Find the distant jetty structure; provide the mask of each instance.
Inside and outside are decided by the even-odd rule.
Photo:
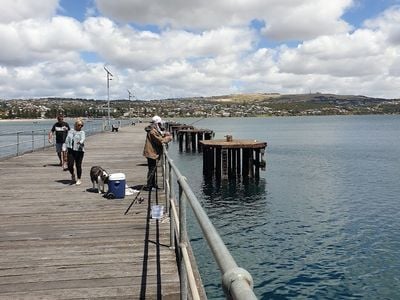
[[[191,129],[187,129],[179,130],[178,133],[179,149],[182,153],[183,149],[183,145],[185,145],[185,151],[187,152],[192,151],[196,151],[196,148],[200,153],[202,150],[202,146],[201,141],[206,140],[211,140],[214,134],[215,133],[211,130],[207,129],[198,129],[195,128]]]
[[[190,129],[194,129],[194,126],[190,125],[188,125],[174,122],[170,123],[169,122],[165,124],[167,130],[172,134],[173,138],[175,138],[178,136],[178,132],[181,130]]]
[[[166,123],[166,129],[171,132],[172,136],[178,140],[179,144],[179,150],[181,153],[184,149],[187,152],[193,151],[193,152],[197,151],[201,152],[202,148],[201,141],[206,140],[210,140],[215,136],[213,130],[207,129],[202,129],[196,128],[192,125],[189,125],[177,123]]]

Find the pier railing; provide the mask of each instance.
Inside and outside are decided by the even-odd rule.
[[[171,246],[176,247],[176,240],[178,244],[178,258],[181,288],[181,299],[200,299],[193,273],[188,249],[190,245],[188,237],[186,217],[187,208],[188,204],[192,210],[201,229],[205,240],[212,252],[214,258],[219,267],[222,277],[222,285],[227,298],[231,299],[246,300],[257,299],[253,291],[253,279],[249,272],[244,269],[239,267],[232,256],[195,195],[184,177],[169,156],[165,146],[164,145],[163,164],[164,184],[166,196],[166,206],[170,216]],[[179,191],[177,195],[175,192],[174,183],[176,179]],[[190,291],[191,297],[188,296]]]
[[[43,149],[47,147],[47,136],[48,130],[44,129],[37,130],[25,131],[9,132],[1,133],[0,136],[1,140],[6,139],[4,143],[0,144],[0,157],[18,156],[24,153],[28,152],[32,152],[39,149]]]
[[[55,136],[53,136],[53,140],[49,144],[48,137],[48,133],[51,127],[45,129],[27,130],[4,132],[0,132],[0,160],[14,156],[18,156],[26,153],[44,149],[55,145]],[[85,120],[85,124],[84,129],[87,136],[104,131],[111,131],[111,123],[103,120],[102,122],[93,122]],[[133,124],[131,120],[121,119],[112,120],[112,124],[116,124],[120,127]]]

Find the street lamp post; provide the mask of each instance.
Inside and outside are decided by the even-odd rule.
[[[109,85],[109,81],[113,79],[109,76],[113,77],[112,73],[104,66],[104,70],[106,71],[107,75],[107,93],[108,109],[108,125],[110,125],[110,102]]]

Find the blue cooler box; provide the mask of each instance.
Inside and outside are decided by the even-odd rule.
[[[125,197],[125,191],[126,183],[125,174],[121,173],[113,173],[115,174],[110,174],[108,184],[108,192],[114,194],[116,199],[120,199]]]

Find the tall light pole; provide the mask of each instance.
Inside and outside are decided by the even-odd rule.
[[[131,96],[132,94],[130,90],[126,90],[128,91],[129,101],[131,100]]]
[[[104,66],[104,70],[106,71],[107,75],[107,93],[108,109],[108,125],[110,125],[110,102],[109,85],[109,81],[113,79],[109,76],[113,77],[112,73]]]

